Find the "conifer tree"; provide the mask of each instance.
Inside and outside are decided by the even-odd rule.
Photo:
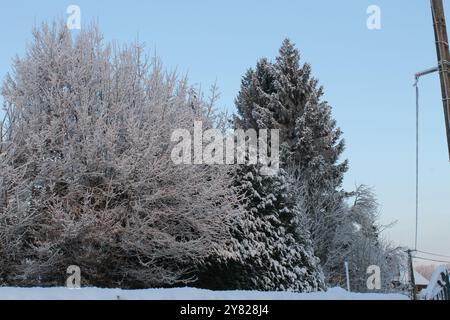
[[[263,176],[257,166],[243,166],[237,171],[236,185],[245,199],[245,211],[232,229],[233,239],[230,250],[235,253],[235,259],[224,260],[223,265],[212,263],[221,281],[230,281],[224,284],[225,288],[310,291],[323,288],[323,276],[313,249],[309,231],[305,226],[308,219],[303,201],[298,200],[298,188],[288,173],[282,169],[277,176]],[[281,138],[284,143],[282,153],[291,154],[295,144],[295,131],[293,119],[294,115],[289,113],[290,109],[295,110],[289,105],[283,105],[282,97],[287,101],[282,86],[289,81],[280,76],[295,78],[289,74],[298,72],[298,60],[295,56],[287,57],[278,64],[274,64],[263,58],[258,62],[255,70],[249,69],[244,76],[241,83],[241,89],[236,99],[237,115],[234,122],[236,129],[250,130],[281,129]],[[210,286],[218,286],[214,276],[208,279]]]
[[[315,251],[324,263],[341,215],[344,196],[341,187],[343,176],[347,169],[347,161],[338,162],[344,148],[344,141],[341,137],[342,133],[332,116],[330,107],[327,102],[321,100],[323,88],[318,86],[318,80],[311,76],[311,68],[309,64],[300,65],[300,53],[287,38],[282,44],[275,62],[271,62],[264,58],[258,62],[255,70],[248,70],[242,82],[241,91],[236,100],[241,125],[262,128],[280,129],[280,140],[282,151],[282,166],[294,182],[294,187],[297,191],[297,198],[301,200],[305,208]]]

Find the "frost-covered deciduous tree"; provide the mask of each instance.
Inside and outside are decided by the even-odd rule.
[[[367,267],[374,265],[380,267],[381,283],[381,287],[379,290],[386,292],[394,289],[393,283],[400,275],[402,266],[406,266],[404,249],[394,246],[383,238],[381,233],[386,226],[380,226],[378,214],[378,204],[372,189],[364,185],[359,185],[354,192],[350,193],[352,202],[344,212],[344,218],[339,225],[332,246],[329,251],[330,256],[327,263],[324,267],[328,276],[327,281],[330,286],[345,285],[345,277],[344,262],[348,262],[349,266],[350,281],[351,289],[355,291],[363,292],[368,291],[367,284],[367,280],[369,276],[367,273]]]
[[[142,47],[138,44],[122,47],[105,44],[97,27],[84,28],[75,39],[63,24],[45,25],[33,31],[33,40],[25,56],[14,61],[14,71],[5,80],[2,90],[7,118],[4,124],[0,156],[0,275],[2,283],[21,285],[62,285],[67,266],[74,264],[81,267],[84,285],[135,287],[166,286],[192,281],[189,275],[193,264],[223,247],[228,238],[230,221],[240,206],[231,185],[232,180],[227,166],[175,165],[169,156],[174,144],[170,139],[173,130],[181,128],[191,130],[195,119],[213,127],[214,118],[213,106],[194,93],[185,79],[164,70],[158,58],[148,59],[142,54]]]

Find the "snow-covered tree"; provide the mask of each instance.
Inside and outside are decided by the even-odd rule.
[[[309,230],[305,228],[306,215],[304,203],[300,200],[289,175],[282,169],[277,176],[262,176],[258,166],[242,166],[236,173],[236,186],[243,196],[246,211],[242,213],[232,229],[233,238],[229,248],[230,254],[224,258],[214,257],[200,277],[199,285],[217,288],[238,288],[249,289],[311,291],[323,288],[323,275],[313,250]],[[236,99],[237,114],[234,123],[236,129],[248,130],[252,129],[257,132],[262,129],[281,129],[281,138],[285,143],[291,133],[286,130],[285,122],[291,120],[284,110],[290,107],[281,105],[278,74],[277,66],[262,58],[258,63],[255,70],[249,69],[243,77],[240,91]],[[284,152],[290,151],[284,148]]]
[[[282,166],[294,182],[293,184],[297,191],[297,197],[306,210],[308,221],[307,225],[313,240],[315,252],[320,258],[322,263],[326,263],[328,251],[331,246],[339,219],[341,219],[344,194],[341,190],[343,175],[347,169],[347,161],[339,162],[339,158],[344,149],[344,142],[341,138],[341,132],[331,114],[331,108],[326,101],[320,101],[323,94],[323,88],[318,86],[318,80],[311,76],[311,68],[309,64],[300,65],[300,56],[298,51],[287,38],[282,44],[275,62],[271,62],[264,58],[258,62],[255,70],[249,69],[242,81],[241,90],[236,100],[236,104],[240,117],[238,123],[245,127],[280,129],[280,142],[282,146]]]
[[[200,275],[198,285],[214,289],[284,290],[305,292],[316,291],[324,288],[323,275],[319,265],[319,260],[314,254],[308,232],[300,227],[299,217],[304,214],[295,202],[294,195],[289,188],[286,175],[283,170],[277,176],[265,176],[261,175],[257,166],[242,166],[236,172],[236,186],[244,198],[244,210],[238,215],[231,229],[232,237],[225,254],[213,256],[207,263]]]
[[[4,124],[0,156],[0,277],[3,284],[36,285],[63,285],[67,266],[75,264],[81,267],[84,285],[133,287],[166,286],[192,281],[189,275],[193,265],[226,244],[231,219],[239,210],[240,205],[231,185],[232,181],[226,166],[174,165],[170,157],[172,148],[171,133],[176,129],[185,128],[191,131],[196,119],[210,126],[214,123],[212,107],[188,86],[186,79],[164,70],[158,58],[148,59],[142,54],[142,46],[135,44],[122,48],[104,43],[96,26],[85,28],[74,39],[63,23],[49,26],[45,24],[33,31],[33,40],[25,56],[14,61],[13,73],[6,78],[2,90],[7,118]]]
[[[344,219],[339,223],[332,246],[329,251],[329,258],[324,268],[328,276],[327,281],[330,286],[334,286],[338,285],[345,286],[345,277],[344,262],[348,262],[349,266],[350,284],[353,291],[363,292],[368,291],[367,284],[368,277],[367,270],[368,266],[377,266],[380,268],[381,282],[381,286],[380,290],[385,292],[393,289],[393,283],[399,276],[401,272],[401,267],[406,265],[404,249],[394,246],[382,237],[382,232],[387,226],[383,226],[379,223],[378,210],[378,204],[372,189],[364,185],[359,185],[354,192],[350,193],[352,202],[344,212]]]

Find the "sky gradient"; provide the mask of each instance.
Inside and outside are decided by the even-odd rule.
[[[128,0],[124,1],[10,1],[0,0],[0,76],[2,80],[10,68],[12,59],[16,54],[23,55],[34,24],[66,16],[66,6],[73,4],[80,5],[83,25],[97,19],[106,39],[127,43],[139,38],[150,54],[157,53],[168,68],[177,68],[181,73],[188,72],[191,83],[201,83],[205,89],[216,81],[221,91],[219,106],[234,110],[234,99],[238,92],[242,75],[262,57],[274,58],[283,39],[287,36],[298,46],[303,60],[312,64],[313,75],[319,79],[325,90],[325,98],[333,108],[333,114],[344,133],[346,144],[345,156],[350,162],[350,168],[345,178],[344,187],[349,190],[362,183],[374,188],[380,204],[381,222],[386,223],[397,221],[396,225],[384,234],[397,245],[414,246],[415,204],[415,95],[413,86],[414,72],[436,66],[436,56],[429,1],[387,0],[308,1],[304,0],[258,1],[254,0],[240,1],[183,0],[149,1]],[[421,178],[419,234],[419,249],[450,255],[450,164],[448,159],[438,74],[433,74],[420,79],[421,94],[420,164]],[[367,30],[367,7],[371,4],[381,7],[381,30]],[[450,1],[445,4],[447,16],[450,12]]]

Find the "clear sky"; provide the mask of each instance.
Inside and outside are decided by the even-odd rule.
[[[66,16],[66,7],[71,4],[80,5],[83,25],[97,19],[107,40],[116,40],[122,43],[133,41],[137,38],[146,44],[149,53],[157,52],[167,67],[187,72],[192,83],[201,83],[204,89],[216,81],[222,93],[220,106],[234,110],[233,101],[239,89],[241,76],[263,56],[274,58],[284,37],[288,37],[298,45],[304,61],[311,63],[314,74],[325,88],[325,97],[333,107],[333,114],[343,131],[347,144],[345,155],[350,161],[350,169],[345,178],[345,186],[348,190],[361,183],[374,187],[379,199],[382,223],[399,222],[385,235],[397,244],[413,246],[415,213],[414,201],[415,145],[415,98],[413,84],[413,73],[437,65],[429,0],[349,0],[343,1],[321,0],[279,0],[215,1],[211,0],[109,1],[60,1],[52,0],[30,1],[0,1],[0,75],[2,79],[10,69],[11,61],[15,54],[23,54],[26,44],[31,38],[31,28],[36,23]],[[419,249],[450,255],[450,164],[448,159],[438,74],[433,74],[421,79],[421,181],[419,239]],[[381,7],[381,30],[370,30],[366,28],[367,8],[371,4]],[[450,1],[444,0],[446,12],[450,14]]]

